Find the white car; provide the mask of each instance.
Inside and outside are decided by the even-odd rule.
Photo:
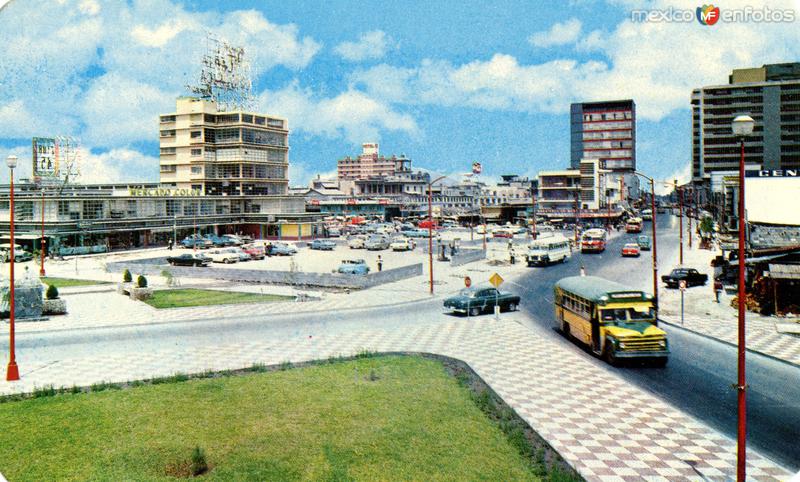
[[[409,251],[415,249],[415,243],[413,240],[406,238],[395,238],[390,244],[390,249],[393,251]]]
[[[365,246],[367,237],[363,235],[358,235],[351,238],[348,242],[348,247],[351,249],[365,249]]]
[[[252,256],[240,248],[238,247],[229,247],[222,250],[233,254],[238,257],[238,261],[248,261],[252,260]]]
[[[229,264],[234,263],[239,261],[239,256],[235,252],[231,252],[228,248],[221,248],[219,249],[212,249],[204,253],[207,257],[211,258],[212,262]]]

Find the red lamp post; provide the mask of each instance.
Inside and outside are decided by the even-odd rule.
[[[41,258],[40,273],[40,277],[44,277],[46,273],[45,272],[44,264],[45,256],[45,242],[46,244],[45,235],[44,223],[45,219],[45,192],[43,186],[42,190],[41,207],[41,229],[40,252]]]
[[[432,225],[433,221],[432,212],[432,185],[446,177],[447,176],[441,176],[436,179],[428,183],[428,219],[429,223],[428,227],[429,233],[428,240],[429,238],[429,290],[431,295],[434,295],[433,280],[433,260],[432,245],[433,247],[432,238]]]
[[[15,255],[14,228],[14,186],[13,182],[14,170],[17,164],[17,156],[11,155],[7,157],[7,165],[10,170],[10,201],[9,205],[10,209],[10,256],[9,254],[10,266],[9,299],[9,346],[10,350],[6,381],[16,381],[20,379],[19,372],[15,356],[15,279],[14,275]]]
[[[745,231],[746,227],[745,210],[745,137],[753,133],[754,121],[750,116],[738,115],[732,122],[732,133],[740,139],[738,219],[738,342],[738,378],[735,387],[738,393],[737,466],[737,481],[742,482],[746,481],[746,392],[745,355],[746,351],[745,338]]]

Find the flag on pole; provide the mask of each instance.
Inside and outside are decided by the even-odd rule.
[[[472,165],[472,170],[473,174],[479,174],[482,172],[482,168],[481,163],[477,162],[473,162]]]

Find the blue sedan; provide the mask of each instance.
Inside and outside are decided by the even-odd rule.
[[[355,259],[351,260],[343,260],[337,271],[338,273],[345,274],[364,275],[368,274],[370,270],[366,263],[363,259]]]
[[[333,242],[328,240],[316,239],[309,244],[309,249],[322,250],[333,250],[337,245]]]

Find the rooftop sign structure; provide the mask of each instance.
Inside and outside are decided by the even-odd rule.
[[[249,62],[246,61],[244,48],[232,46],[226,41],[208,32],[207,37],[207,50],[203,58],[203,65],[198,86],[188,86],[190,91],[204,98],[215,101],[220,111],[252,110],[253,101],[252,92],[252,85]]]

